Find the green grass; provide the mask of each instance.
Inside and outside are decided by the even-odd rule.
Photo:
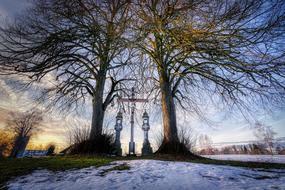
[[[205,164],[223,165],[239,167],[253,168],[276,169],[285,169],[285,164],[269,163],[250,162],[232,161],[215,160],[204,158],[199,159],[180,156],[164,155],[151,155],[153,156],[135,157],[113,157],[91,156],[58,156],[52,157],[34,158],[6,159],[0,159],[0,189],[4,187],[5,182],[6,182],[14,177],[23,175],[28,174],[37,169],[48,169],[53,171],[64,170],[75,168],[82,168],[86,167],[93,166],[97,167],[109,164],[113,161],[118,160],[128,160],[145,159],[149,159],[171,161],[180,161],[196,163]],[[127,170],[131,168],[126,164],[120,164],[122,165],[115,166],[102,172],[102,175],[114,170]]]
[[[124,163],[119,165],[118,165],[108,169],[104,170],[103,171],[101,174],[103,176],[107,174],[109,172],[116,170],[120,171],[125,170],[129,170],[130,168],[130,166],[128,164]]]
[[[13,177],[24,175],[30,173],[34,170],[39,169],[48,169],[54,171],[71,169],[72,168],[82,168],[92,166],[98,167],[104,165],[106,165],[115,160],[107,157],[98,157],[100,156],[93,157],[83,156],[85,157],[79,156],[57,156],[55,157],[33,158],[6,159],[0,159],[0,189],[3,188],[5,182],[9,180]]]

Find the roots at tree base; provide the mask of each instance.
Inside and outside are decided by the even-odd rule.
[[[108,134],[103,134],[100,136],[98,136],[92,140],[87,140],[71,146],[70,149],[67,154],[114,154],[115,148],[116,148],[113,140],[114,140],[113,136]],[[159,148],[155,153],[155,155],[167,155],[183,157],[191,159],[201,159],[203,158],[199,156],[192,153],[186,146],[186,145],[178,141],[179,142],[171,142],[163,141],[163,142]]]
[[[178,141],[179,142],[169,142],[163,141],[159,148],[155,153],[156,154],[162,155],[164,154],[178,156],[184,156],[190,158],[196,159],[200,159],[201,157],[192,153],[186,146],[186,145]]]

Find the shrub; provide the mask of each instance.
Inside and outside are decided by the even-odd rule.
[[[9,133],[4,131],[5,130],[1,130],[0,133],[0,157],[8,157],[6,156],[10,155],[13,145],[13,138],[12,134]]]
[[[83,141],[72,145],[69,151],[70,154],[111,154],[115,149],[114,142],[114,138],[113,134],[102,134],[102,135],[97,137],[94,139],[85,140]]]
[[[55,147],[55,145],[53,144],[49,145],[48,144],[47,152],[47,156],[49,156],[54,155]]]
[[[74,121],[67,129],[68,140],[70,145],[69,147],[62,151],[61,152],[61,153],[66,154],[110,154],[114,152],[115,150],[114,139],[114,134],[110,131],[108,130],[106,125],[103,129],[103,134],[93,139],[90,139],[90,133],[91,131],[90,124],[78,121]]]

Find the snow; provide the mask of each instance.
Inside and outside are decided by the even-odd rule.
[[[280,163],[285,163],[285,155],[249,155],[231,154],[227,155],[227,154],[223,155],[203,155],[203,157],[205,157],[213,159],[224,160],[232,160],[243,161],[260,162]]]
[[[223,190],[252,189],[285,189],[285,169],[280,170],[252,169],[237,167],[200,164],[185,162],[157,161],[152,160],[135,160],[131,161],[120,161],[114,162],[110,165],[97,168],[92,167],[80,169],[56,172],[45,170],[38,170],[28,175],[19,177],[13,180],[8,183],[8,188],[14,190],[59,190],[63,189],[74,190],[79,189],[81,190],[96,189],[100,190],[115,189],[129,190],[127,189],[150,190],[154,189],[159,190],[177,189],[182,190],[199,190],[203,189],[212,190],[225,189]],[[132,169],[119,171],[114,170],[102,175],[105,170],[124,163],[128,164]]]

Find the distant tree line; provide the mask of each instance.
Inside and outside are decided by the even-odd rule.
[[[250,154],[254,155],[259,154],[276,154],[285,155],[285,147],[279,146],[273,149],[273,152],[271,152],[271,148],[268,148],[265,144],[257,143],[255,144],[239,145],[235,145],[227,146],[219,148],[210,147],[204,148],[196,152],[201,155],[208,155],[227,154]]]

